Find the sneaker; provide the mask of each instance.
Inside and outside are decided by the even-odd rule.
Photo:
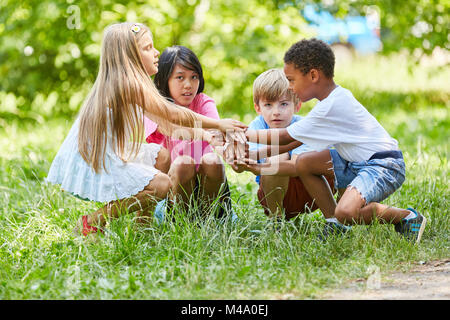
[[[158,201],[154,211],[154,217],[155,217],[158,224],[162,224],[164,222],[166,210],[167,210],[167,201],[168,200],[164,199],[160,201]]]
[[[336,235],[342,235],[351,230],[351,226],[347,226],[334,222],[326,221],[326,223],[323,230],[321,235],[319,236],[320,240],[325,241],[329,236]]]
[[[399,233],[403,235],[408,239],[415,242],[415,243],[419,243],[426,225],[427,221],[425,217],[415,210],[409,207],[408,210],[416,214],[415,218],[408,219],[408,220],[404,219],[399,223],[395,225],[395,230]]]

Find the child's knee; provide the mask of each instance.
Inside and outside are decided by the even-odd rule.
[[[335,217],[342,223],[351,223],[354,221],[358,220],[359,213],[360,209],[345,205],[340,205],[339,202],[335,210]]]
[[[311,174],[318,175],[324,175],[329,176],[333,175],[333,167],[329,150],[324,150],[319,152],[313,151],[303,153],[297,156],[296,165],[296,171],[299,176]]]
[[[305,174],[310,172],[310,167],[309,163],[311,159],[311,157],[307,156],[309,155],[305,153],[297,156],[296,165],[295,163],[296,171],[299,175]]]
[[[209,153],[204,155],[201,159],[201,163],[199,169],[199,173],[211,179],[216,180],[224,180],[225,178],[225,169],[220,157],[213,153]]]
[[[158,155],[156,159],[155,168],[159,170],[164,173],[167,173],[170,167],[171,163],[171,157],[170,153],[167,149],[162,147],[158,153]]]
[[[175,177],[179,184],[183,184],[193,179],[196,173],[196,167],[195,162],[193,158],[188,156],[179,156],[172,164],[170,170],[170,175]]]
[[[146,190],[150,191],[157,199],[162,199],[166,197],[170,190],[171,186],[171,181],[168,175],[163,173],[158,173],[152,180],[148,186],[147,185]]]

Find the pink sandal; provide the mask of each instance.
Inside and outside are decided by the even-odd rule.
[[[83,215],[85,216],[82,216],[82,234],[85,236],[92,233],[97,233],[99,229],[96,227],[89,225],[87,221],[87,215]],[[103,231],[101,230],[99,231],[103,233]]]

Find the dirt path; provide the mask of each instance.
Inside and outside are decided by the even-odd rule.
[[[359,300],[358,299],[370,300],[374,299],[379,300],[391,300],[402,299],[407,300],[411,299],[418,300],[432,300],[437,299],[450,300],[450,259],[425,262],[417,265],[409,273],[392,273],[385,276],[379,276],[379,270],[375,267],[370,276],[366,279],[359,279],[351,281],[345,289],[335,290],[325,294],[320,298],[325,299]]]

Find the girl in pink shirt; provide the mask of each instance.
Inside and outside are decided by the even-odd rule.
[[[144,118],[146,141],[150,143],[159,143],[169,150],[171,158],[171,164],[168,173],[172,180],[174,196],[181,200],[183,204],[188,205],[193,198],[201,198],[200,203],[207,203],[201,209],[203,214],[214,213],[216,208],[211,208],[211,203],[218,203],[219,217],[225,213],[224,208],[231,209],[228,184],[226,180],[224,165],[220,157],[215,154],[211,146],[206,141],[189,141],[170,138],[158,132],[158,125],[150,119]],[[173,46],[166,49],[159,58],[159,70],[154,79],[155,84],[161,94],[178,105],[188,108],[195,112],[214,119],[220,119],[214,100],[203,93],[204,81],[202,67],[196,55],[189,49],[183,46]],[[220,195],[220,201],[213,202]]]

